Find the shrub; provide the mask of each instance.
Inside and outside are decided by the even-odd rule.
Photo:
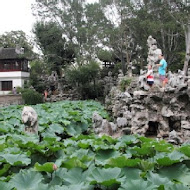
[[[16,91],[19,95],[20,94],[25,90],[23,88],[18,86],[17,88],[16,86]]]
[[[120,89],[123,93],[126,89],[126,87],[128,87],[131,83],[132,79],[130,78],[123,78],[120,83]]]
[[[80,66],[76,68],[68,69],[66,73],[66,79],[71,85],[75,85],[78,91],[81,95],[83,99],[87,99],[90,98],[94,99],[103,94],[102,89],[98,83],[97,82],[98,77],[99,79],[100,69],[99,64],[93,61],[92,61],[87,64]]]
[[[32,105],[38,104],[43,102],[43,96],[39,93],[35,91],[32,89],[23,89],[22,92],[22,97],[24,101],[25,104]]]

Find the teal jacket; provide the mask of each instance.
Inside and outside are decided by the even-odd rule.
[[[161,59],[159,64],[161,64],[161,66],[159,66],[158,73],[159,71],[159,75],[166,75],[166,71],[167,63],[164,58],[163,60],[162,58],[162,61]]]

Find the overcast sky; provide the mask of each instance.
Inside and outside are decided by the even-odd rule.
[[[35,21],[35,17],[32,15],[31,4],[36,2],[34,1],[36,0],[0,0],[0,34],[2,34],[5,32],[9,32],[13,30],[23,30],[26,34],[30,35],[32,30],[32,27]],[[96,0],[88,0],[88,2],[94,2],[98,0]]]

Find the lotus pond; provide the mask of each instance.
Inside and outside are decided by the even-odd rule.
[[[186,144],[179,147],[174,146],[164,141],[159,141],[138,136],[124,136],[118,139],[113,139],[107,136],[99,137],[93,135],[91,128],[92,125],[91,120],[93,111],[98,111],[102,117],[108,118],[108,114],[100,104],[94,101],[63,101],[63,102],[40,104],[32,107],[37,111],[39,119],[39,137],[34,135],[28,135],[23,132],[24,126],[21,121],[21,112],[24,106],[11,106],[4,108],[0,108],[0,190],[110,190],[190,190],[190,145]]]

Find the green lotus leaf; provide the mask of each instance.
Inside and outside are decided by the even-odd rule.
[[[0,182],[0,189],[6,189],[9,181],[9,189],[20,190],[24,189],[37,190],[57,190],[61,189],[68,190],[112,189],[141,190],[172,190],[186,190],[190,185],[189,145],[185,144],[180,148],[165,142],[164,140],[160,141],[135,135],[123,136],[118,139],[114,139],[108,136],[99,137],[94,135],[85,135],[88,128],[92,126],[92,115],[94,111],[98,111],[103,118],[108,118],[108,115],[101,104],[94,101],[62,101],[60,102],[35,105],[34,108],[37,111],[39,120],[39,136],[29,135],[24,133],[24,126],[21,121],[21,112],[24,106],[12,106],[1,108],[0,119]],[[12,182],[16,176],[21,176],[14,187]],[[58,167],[57,171],[53,173],[53,165],[54,161]],[[37,175],[37,184],[29,184]],[[22,172],[21,168],[29,169]],[[22,183],[26,177],[25,185]],[[118,168],[120,172],[117,176]]]
[[[21,149],[17,147],[7,147],[9,148],[5,148],[3,152],[6,153],[17,154],[21,153]]]
[[[0,122],[0,133],[8,133],[10,128],[8,125],[7,126],[5,122]]]
[[[169,184],[165,185],[165,189],[163,190],[188,190],[190,189],[186,186],[182,184],[176,184],[168,185]]]
[[[139,168],[145,172],[154,170],[154,167],[155,163],[143,160],[141,160],[141,162],[139,164]]]
[[[190,185],[190,169],[184,164],[175,164],[175,165],[167,167],[165,167],[159,170],[158,173],[161,176],[165,178],[167,178],[172,181],[173,180],[179,181],[180,182],[184,184],[185,185]]]
[[[36,187],[36,189],[29,189],[32,190],[53,190],[52,187],[51,187],[47,184],[39,183]]]
[[[4,116],[1,112],[0,114],[0,121],[3,121],[4,120]]]
[[[112,149],[107,149],[109,150],[99,150],[96,155],[95,158],[96,165],[97,164],[105,165],[106,163],[105,161],[111,158],[119,157],[121,154],[119,153],[120,152]]]
[[[107,150],[114,149],[114,145],[107,143],[109,142],[102,141],[102,139],[100,138],[98,138],[91,141],[91,146],[96,152],[100,150]]]
[[[151,138],[147,138],[143,136],[140,136],[138,137],[141,142],[144,143],[148,143],[153,144],[151,143],[155,142],[155,140]]]
[[[59,121],[61,122],[60,123],[64,124],[66,126],[70,125],[71,123],[69,120],[63,119]]]
[[[124,135],[126,136],[122,136],[119,140],[119,141],[124,143],[128,145],[133,144],[135,144],[139,141],[137,137],[133,135]]]
[[[119,184],[122,183],[118,180],[122,178],[120,177],[121,171],[121,169],[117,168],[111,168],[107,169],[95,168],[92,172],[88,178],[88,181],[90,181],[90,184],[95,185],[95,184],[99,184],[109,187],[107,186],[111,186],[115,184]]]
[[[156,151],[161,152],[172,152],[174,150],[174,146],[171,144],[167,143],[164,141],[159,141],[161,142],[152,143],[155,145],[153,145]]]
[[[118,190],[156,190],[157,188],[156,186],[152,184],[147,181],[145,181],[142,179],[139,179],[135,180],[128,180],[123,184],[121,186]]]
[[[66,126],[66,130],[69,135],[74,136],[82,134],[82,132],[86,131],[88,129],[88,125],[85,123],[71,122],[70,124]]]
[[[171,185],[172,184],[170,180],[168,178],[160,176],[159,174],[151,172],[150,171],[147,175],[147,181],[148,181],[153,184],[159,187],[159,186],[168,184]]]
[[[140,174],[143,172],[139,169],[135,168],[130,168],[124,167],[126,168],[122,168],[121,171],[121,175],[126,177],[127,180],[132,180],[141,179]]]
[[[111,144],[113,144],[117,143],[117,140],[109,136],[103,135],[101,138],[102,141],[106,141]]]
[[[1,148],[6,146],[3,144],[6,142],[8,135],[1,135],[0,138],[0,144],[2,147]],[[5,148],[3,148],[3,149],[4,149]]]
[[[72,158],[62,163],[62,167],[68,168],[69,169],[77,167],[85,169],[88,167],[77,158],[75,157]]]
[[[78,147],[74,146],[70,146],[65,149],[65,153],[68,155],[72,155],[75,151],[79,150]]]
[[[53,170],[53,165],[54,163],[49,162],[47,163],[46,163],[42,165],[41,165],[38,163],[35,164],[34,167],[35,170],[41,172],[46,172],[51,173],[55,170]]]
[[[62,139],[56,135],[54,131],[53,133],[49,127],[46,131],[41,134],[44,139],[48,138],[54,140],[59,141]]]
[[[143,147],[136,147],[132,149],[136,151],[136,153],[134,154],[132,154],[137,156],[140,155],[145,156],[143,155],[149,156],[153,156],[154,154],[154,149],[151,147],[141,146]]]
[[[39,118],[38,122],[41,127],[41,125],[44,126],[48,125],[49,121],[50,122],[47,118],[47,116],[46,118],[44,114],[42,118]]]
[[[18,190],[27,190],[25,189],[35,190],[39,189],[39,185],[43,179],[43,176],[39,173],[34,171],[26,170],[21,170],[20,172],[13,177],[10,181],[11,182],[9,182],[12,187],[17,189]]]
[[[183,160],[186,156],[183,154],[175,150],[175,151],[172,152],[167,154],[168,153],[160,153],[158,154],[154,157],[159,165],[164,166],[169,166],[179,162],[183,161]]]
[[[82,133],[82,130],[76,123],[72,122],[72,123],[66,126],[66,130],[69,135],[74,136],[78,135]]]
[[[8,170],[9,172],[9,168],[12,166],[9,164],[4,164],[2,168],[0,170],[0,176],[2,176],[7,173]],[[0,187],[0,189],[1,189],[1,188]]]
[[[113,158],[109,159],[106,164],[106,166],[113,167],[117,167],[121,168],[126,167],[137,167],[141,160],[137,158],[135,159],[129,159],[124,156],[119,156],[121,157]]]
[[[175,160],[171,159],[168,157],[163,157],[165,158],[161,158],[157,159],[157,163],[162,166],[168,166],[172,165],[176,163],[179,163],[181,161],[179,160]]]
[[[66,186],[64,185],[59,187],[55,187],[55,190],[94,190],[94,186],[90,185],[86,185],[82,183],[77,185],[72,185]]]
[[[31,159],[29,158],[28,158],[26,154],[8,154],[10,153],[5,154],[1,153],[0,156],[0,161],[2,162],[9,163],[9,164],[14,166],[23,165],[27,166],[28,165],[31,163]]]
[[[92,151],[84,149],[80,149],[78,150],[77,150],[74,152],[73,153],[71,156],[72,157],[77,157],[81,159],[83,159],[83,157],[87,157],[85,156],[92,157],[92,159],[95,155]]]
[[[188,157],[187,157],[182,153],[178,151],[174,150],[174,151],[168,154],[168,157],[173,160],[178,160],[183,161],[184,159],[188,159]]]
[[[53,177],[57,177],[61,179],[62,181],[62,183],[65,175],[65,172],[66,174],[68,170],[65,168],[58,167],[58,168],[54,174]]]
[[[90,147],[90,144],[84,140],[85,141],[81,140],[79,143],[78,141],[78,145],[80,148],[87,149]]]
[[[82,134],[69,138],[76,141],[89,142],[90,142],[96,139],[96,136],[95,136],[91,134],[92,135],[85,135]]]
[[[14,140],[15,141],[20,145],[23,145],[21,144],[25,145],[30,142],[35,144],[39,143],[39,137],[36,135],[26,135],[28,134],[24,135],[18,135],[14,134],[12,137]]]
[[[68,186],[54,185],[53,186],[52,185],[50,190],[63,190],[64,189],[64,190],[68,190]],[[48,190],[49,190],[49,189]]]
[[[19,126],[21,124],[21,120],[15,118],[11,118],[10,120],[9,118],[9,124],[11,124],[13,126]]]
[[[64,184],[67,185],[79,185],[85,182],[87,177],[88,172],[87,174],[87,172],[83,172],[83,169],[81,168],[73,168],[63,174],[62,175],[61,177],[63,178],[60,178],[64,180]]]
[[[190,145],[187,145],[183,146],[179,149],[180,151],[181,152],[187,156],[190,157]]]
[[[0,189],[3,190],[11,190],[11,185],[8,183],[0,181]]]
[[[52,123],[54,124],[49,125],[49,128],[51,132],[61,134],[65,131],[64,130],[63,126],[61,126],[61,125],[57,123]]]

